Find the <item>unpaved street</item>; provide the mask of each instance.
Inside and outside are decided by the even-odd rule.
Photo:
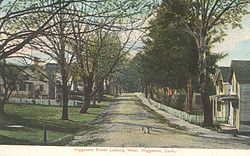
[[[184,127],[179,127],[173,124],[169,125],[167,120],[165,120],[158,114],[141,104],[135,96],[127,94],[116,98],[115,102],[111,104],[109,108],[103,113],[93,122],[93,126],[94,130],[87,132],[82,132],[75,136],[73,141],[68,145],[87,146],[116,147],[153,147],[176,148],[214,148],[219,149],[223,148],[242,149],[249,149],[250,147],[249,140],[229,139],[223,139],[207,138],[199,136],[192,135],[187,132]],[[149,134],[142,131],[142,127],[149,127]]]

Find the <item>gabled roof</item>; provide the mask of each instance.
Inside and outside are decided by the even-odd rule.
[[[232,60],[231,65],[231,69],[230,74],[228,78],[229,81],[231,81],[233,73],[234,71],[235,73],[236,79],[238,83],[242,84],[246,84],[250,83],[250,60]]]
[[[228,76],[230,72],[230,67],[219,67],[219,68],[216,73],[215,78],[215,82],[216,82],[221,79],[222,79],[223,82],[228,82]]]
[[[230,71],[230,67],[219,67],[219,71],[220,70],[223,82],[228,82],[228,78]]]

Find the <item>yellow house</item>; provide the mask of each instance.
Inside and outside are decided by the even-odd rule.
[[[210,96],[210,100],[212,104],[213,108],[213,118],[214,124],[223,123],[228,123],[229,118],[228,117],[229,111],[229,107],[228,102],[222,100],[223,97],[227,97],[229,95],[231,86],[229,82],[228,81],[228,76],[230,71],[230,67],[219,67],[219,68],[216,73],[214,78],[214,82],[216,90],[216,95],[214,95]]]
[[[229,125],[230,124],[234,126],[241,132],[249,132],[250,130],[250,61],[234,60],[231,63],[231,67],[229,75],[228,80],[231,84],[230,97],[235,97],[237,98],[232,98],[224,99],[230,102]]]
[[[230,127],[235,129],[239,132],[250,132],[250,61],[236,60],[232,60],[230,68],[228,67],[220,67],[218,71],[215,76],[216,95],[210,96],[210,100],[213,106],[213,114],[214,124],[223,123]]]

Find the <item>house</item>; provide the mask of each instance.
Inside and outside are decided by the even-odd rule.
[[[2,97],[5,92],[4,89],[6,86],[8,91],[12,90],[12,97],[19,97],[32,98],[34,95],[38,98],[42,96],[47,94],[45,89],[47,84],[40,80],[45,79],[36,71],[35,70],[35,65],[27,66],[14,66],[11,64],[7,64],[5,60],[3,66],[0,67],[4,70],[0,70],[2,71],[0,78],[0,94]]]
[[[48,80],[45,75],[47,75],[46,74],[41,67],[34,67],[34,68],[31,66],[20,66],[19,68],[22,70],[19,78],[16,90],[13,91],[11,97],[26,98],[36,98],[38,99],[47,98],[48,94],[48,84],[47,82]],[[40,71],[34,69],[37,68],[41,69]]]
[[[210,96],[210,100],[213,105],[213,113],[214,121],[227,124],[232,127],[237,129],[240,132],[250,132],[250,61],[233,60],[229,69],[227,68],[220,68],[218,72],[215,77],[216,95]]]
[[[230,95],[228,99],[224,99],[230,102],[229,125],[230,124],[234,126],[240,131],[250,131],[250,61],[245,61],[233,60],[231,64],[231,67],[229,75],[228,80],[231,84],[231,86]]]
[[[213,118],[214,124],[223,123],[228,123],[229,118],[229,107],[228,102],[222,100],[222,98],[226,97],[230,94],[230,90],[231,86],[229,82],[228,81],[228,76],[230,71],[230,67],[219,67],[214,77],[214,82],[216,90],[216,95],[214,95],[210,96],[210,101],[212,102],[213,106]]]
[[[57,89],[56,88],[56,84],[60,84],[59,77],[60,69],[60,65],[56,63],[47,63],[44,70],[46,71],[48,78],[49,82],[48,80],[48,98],[51,99],[55,99],[56,97],[56,93],[58,93]]]
[[[40,60],[34,59],[35,60],[32,65],[24,66],[17,66],[20,70],[20,75],[17,82],[15,90],[12,92],[11,97],[14,98],[20,98],[41,99],[56,99],[58,95],[59,96],[60,96],[60,92],[57,86],[61,84],[61,77],[60,68],[59,64],[55,63],[48,63],[44,65],[41,65],[37,62]],[[78,91],[83,88],[80,87],[80,82],[76,81],[77,82],[70,82],[72,81],[72,77],[71,76],[69,84],[73,84],[71,86],[71,91]],[[0,78],[0,95],[3,94],[3,81],[1,75]]]

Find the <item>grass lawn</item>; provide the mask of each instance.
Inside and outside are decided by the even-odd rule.
[[[52,106],[31,105],[23,104],[6,104],[5,108],[6,116],[2,119],[0,119],[0,144],[17,145],[43,145],[43,133],[44,125],[48,126],[47,127],[48,137],[48,142],[54,142],[49,145],[65,145],[72,139],[74,134],[82,130],[91,130],[91,126],[87,124],[94,119],[101,111],[105,110],[110,103],[110,101],[106,101],[99,104],[95,107],[89,108],[88,114],[79,114],[80,107],[69,107],[69,121],[64,121],[60,119],[62,110],[62,107]],[[13,125],[20,125],[24,127],[17,127],[19,128],[10,127],[9,126]]]

